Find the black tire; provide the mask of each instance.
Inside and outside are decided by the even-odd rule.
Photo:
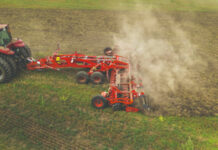
[[[114,111],[118,111],[125,110],[125,105],[121,103],[116,103],[112,105],[112,108]]]
[[[107,56],[112,56],[113,55],[112,48],[110,47],[106,47],[104,50],[104,54]],[[110,52],[110,53],[109,54],[109,52]]]
[[[5,54],[0,54],[1,59],[2,58],[10,65],[12,76],[16,76],[17,72],[18,72],[17,65],[14,58],[12,57],[14,56],[3,55]]]
[[[12,76],[11,69],[10,65],[4,60],[5,59],[0,58],[0,83],[6,83],[10,81]]]
[[[19,68],[19,70],[23,70],[22,71],[26,70],[26,66],[28,62],[27,58],[30,57],[31,57],[31,52],[30,48],[26,45],[23,47],[15,48],[17,49],[16,51],[17,65]]]
[[[102,109],[108,106],[108,102],[105,98],[105,97],[99,95],[94,97],[93,97],[91,101],[92,106],[97,109]]]
[[[32,54],[30,48],[29,49],[28,45],[24,45],[26,46],[24,48],[28,57],[32,57]]]
[[[95,84],[100,84],[104,83],[105,77],[101,72],[94,72],[91,76],[90,78],[92,83]]]
[[[21,47],[20,50],[20,55],[22,59],[27,59],[25,58],[29,57],[29,54],[27,49],[25,48],[27,47]]]
[[[87,72],[83,71],[79,71],[76,75],[76,79],[77,83],[82,84],[87,84],[89,80],[89,76]]]

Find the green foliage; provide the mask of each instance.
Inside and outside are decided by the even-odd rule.
[[[181,145],[182,146],[182,150],[194,150],[194,145],[190,137],[189,137],[186,143]]]
[[[138,1],[130,0],[80,0],[82,1],[76,0],[1,0],[0,5],[0,7],[9,8],[41,8],[68,9],[98,9],[103,10],[101,9],[112,10],[124,10],[128,9],[131,10],[146,9],[151,7],[155,8],[159,8],[168,10],[195,11],[217,11],[218,9],[218,1],[214,0],[206,0],[208,1],[202,0],[154,0],[136,0]],[[137,7],[135,6],[139,6],[139,8]]]
[[[27,118],[31,118],[37,123],[42,126],[44,126],[56,131],[67,138],[72,139],[79,137],[78,141],[84,142],[99,149],[165,149],[181,149],[190,150],[194,148],[197,149],[212,149],[216,147],[217,136],[218,118],[216,117],[192,117],[192,118],[159,116],[155,117],[148,117],[139,113],[127,113],[123,111],[113,112],[111,108],[107,108],[103,110],[96,110],[90,106],[91,97],[99,94],[102,90],[107,89],[107,85],[94,85],[90,84],[86,85],[80,85],[75,82],[75,71],[67,70],[59,72],[54,71],[36,72],[26,72],[26,74],[22,74],[18,79],[9,84],[0,86],[1,108],[8,109],[20,116]],[[34,144],[30,144],[32,142],[25,133],[27,133],[26,128],[11,126],[11,134],[4,134],[4,128],[0,128],[0,138],[15,139],[14,145],[21,149],[23,144],[26,147],[36,149],[41,146],[43,147],[42,143]],[[3,148],[12,142],[7,140],[0,140],[0,146]],[[17,144],[21,142],[22,144]]]

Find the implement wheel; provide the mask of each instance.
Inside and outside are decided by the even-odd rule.
[[[81,84],[85,84],[88,83],[89,79],[89,76],[87,72],[83,71],[79,71],[76,75],[76,79],[77,83]]]
[[[106,47],[104,50],[104,54],[107,56],[113,56],[112,48],[110,47]]]
[[[121,103],[116,103],[112,105],[112,109],[115,111],[118,111],[125,110],[125,105],[124,105]]]
[[[6,83],[10,81],[12,76],[11,69],[10,65],[3,59],[0,57],[0,83]]]
[[[93,107],[97,109],[101,109],[105,108],[108,104],[108,102],[105,98],[105,97],[99,95],[94,97],[93,96],[91,103]]]
[[[91,76],[91,80],[93,84],[100,84],[104,83],[104,78],[105,78],[103,74],[100,72],[94,72]]]

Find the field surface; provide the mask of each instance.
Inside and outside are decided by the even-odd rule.
[[[157,0],[81,0],[29,0],[1,0],[1,5],[0,7],[7,8],[41,8],[46,9],[50,8],[55,9],[77,9],[106,10],[122,10],[120,9],[126,10],[126,9],[130,10],[134,10],[136,8],[134,8],[136,3],[141,6],[143,10],[148,8],[151,7],[159,9],[159,8],[167,10],[171,10],[190,11],[218,11],[218,1],[216,0],[206,0],[208,1],[202,0],[161,0],[163,1]]]
[[[0,85],[0,149],[4,150],[71,149],[112,149],[116,150],[121,149],[150,149],[161,150],[165,149],[200,150],[213,150],[218,149],[218,123],[217,110],[218,80],[217,76],[218,72],[218,40],[218,1],[214,0],[208,0],[207,3],[202,0],[193,0],[189,1],[181,0],[168,0],[161,2],[157,0],[144,0],[139,3],[144,8],[150,8],[151,4],[156,9],[161,9],[157,15],[162,11],[179,23],[188,34],[192,42],[198,46],[198,51],[208,64],[207,70],[200,72],[201,82],[205,83],[205,100],[213,100],[214,107],[203,105],[208,111],[213,110],[213,116],[202,116],[182,117],[170,115],[166,116],[159,115],[149,116],[139,113],[114,112],[110,107],[103,110],[97,110],[91,107],[90,102],[91,98],[109,87],[107,84],[101,85],[80,85],[75,82],[75,75],[78,69],[58,71],[47,71],[37,72],[25,71],[19,74],[11,83]],[[0,23],[9,23],[12,31],[13,37],[18,37],[25,41],[31,48],[34,57],[37,58],[48,56],[54,52],[59,42],[61,46],[61,53],[71,53],[75,51],[90,55],[102,55],[102,49],[113,44],[112,35],[118,32],[117,16],[127,13],[134,13],[134,3],[130,0],[119,0],[119,6],[115,0],[97,1],[87,0],[82,1],[74,0],[0,0]],[[169,20],[159,17],[162,22],[167,24]]]

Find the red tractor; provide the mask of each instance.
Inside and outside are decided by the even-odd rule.
[[[25,68],[27,63],[28,63],[27,58],[27,57],[31,57],[31,52],[29,48],[21,39],[17,39],[13,40],[10,31],[9,25],[7,24],[0,24],[0,83],[4,83],[8,82],[17,74],[19,70]]]

